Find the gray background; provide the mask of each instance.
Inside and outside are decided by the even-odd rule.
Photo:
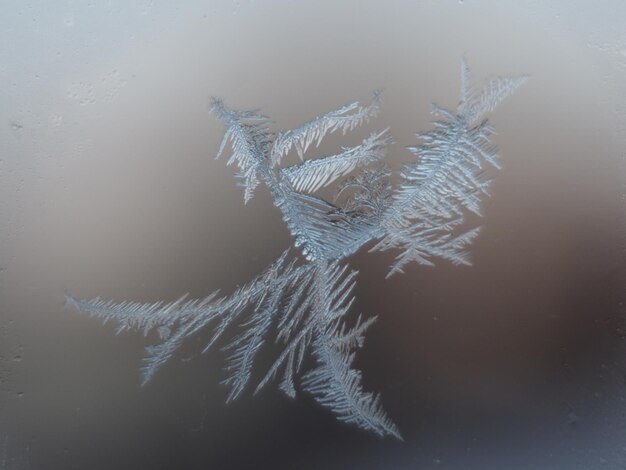
[[[148,2],[2,2],[0,17],[0,469],[218,468],[589,469],[626,467],[625,256],[626,8],[622,2],[356,1],[189,2],[177,7]],[[389,148],[388,163],[396,170],[412,156],[403,148],[417,143],[413,132],[428,129],[430,101],[453,108],[458,101],[460,58],[466,52],[476,84],[491,75],[532,74],[532,78],[492,114],[503,164],[484,209],[483,231],[472,247],[473,267],[408,267],[406,275],[383,280],[394,254],[360,252],[350,260],[360,271],[355,310],[380,316],[357,360],[367,389],[381,392],[385,408],[403,432],[405,443],[381,439],[340,423],[306,396],[290,401],[273,388],[225,406],[226,390],[219,384],[223,357],[217,349],[201,357],[192,343],[146,387],[141,389],[138,369],[147,339],[132,333],[115,336],[113,328],[63,306],[64,288],[79,296],[148,301],[175,299],[186,292],[199,298],[218,288],[227,293],[255,276],[293,242],[264,187],[247,207],[225,160],[214,160],[224,128],[206,112],[209,96],[218,95],[236,109],[260,108],[285,130],[351,101],[368,101],[373,89],[383,88],[383,111],[375,121],[349,135],[329,137],[313,156],[331,153],[389,125],[397,143]]]

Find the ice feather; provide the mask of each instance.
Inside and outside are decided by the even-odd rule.
[[[470,82],[469,68],[464,58],[461,70],[461,98],[456,113],[434,105],[431,112],[440,119],[435,121],[433,130],[415,134],[422,144],[408,149],[418,158],[414,163],[406,164],[401,174],[402,181],[382,219],[385,234],[372,250],[402,249],[388,274],[400,273],[407,263],[412,262],[429,265],[432,257],[442,257],[456,264],[468,264],[469,260],[464,248],[468,246],[477,233],[477,229],[462,229],[466,211],[480,216],[483,199],[489,195],[489,180],[485,175],[489,167],[499,169],[497,150],[489,142],[494,131],[486,119],[476,124],[477,119],[495,108],[497,104],[523,83],[526,77],[492,79],[482,92],[476,95]],[[460,228],[462,233],[453,234],[453,230]]]
[[[384,412],[379,395],[362,390],[362,373],[353,367],[356,350],[364,345],[365,333],[377,318],[358,316],[356,322],[346,321],[352,305],[357,273],[344,260],[370,241],[377,241],[372,250],[399,250],[389,274],[401,273],[408,263],[432,264],[435,256],[459,264],[469,264],[467,249],[480,229],[466,227],[466,219],[469,214],[480,215],[482,202],[489,190],[488,170],[499,169],[497,152],[490,142],[493,130],[484,116],[524,81],[525,77],[491,79],[480,93],[472,88],[469,69],[464,58],[461,69],[461,96],[456,113],[433,105],[433,130],[416,134],[422,144],[408,148],[418,159],[402,168],[400,186],[394,191],[390,183],[390,170],[378,164],[391,140],[388,130],[372,134],[359,145],[324,158],[312,159],[281,169],[281,160],[293,147],[302,158],[312,144],[319,145],[324,136],[335,131],[349,132],[379,112],[379,92],[366,107],[356,102],[312,120],[293,130],[272,132],[269,119],[256,111],[231,111],[217,98],[211,100],[211,110],[226,128],[217,156],[229,149],[233,150],[227,164],[236,164],[244,189],[244,202],[249,202],[258,186],[265,183],[305,259],[290,256],[287,250],[258,276],[226,297],[215,292],[200,300],[188,300],[186,295],[170,303],[113,302],[96,299],[80,299],[66,293],[67,303],[90,315],[116,323],[118,333],[132,329],[151,336],[155,343],[147,347],[142,370],[144,384],[173,357],[184,342],[196,334],[204,333],[204,352],[219,341],[225,341],[227,402],[238,398],[252,380],[256,357],[270,338],[281,349],[255,388],[255,393],[277,378],[279,389],[292,398],[301,387],[341,420],[381,436],[401,436],[396,426]],[[340,184],[338,198],[346,199],[342,206],[312,194],[348,175],[359,170]],[[317,366],[302,375],[306,355],[312,356]]]
[[[325,135],[339,130],[345,133],[353,130],[378,114],[380,102],[380,92],[376,91],[370,104],[362,107],[358,101],[314,119],[295,129],[281,132],[278,135],[272,150],[272,164],[279,164],[282,157],[288,153],[294,146],[301,159],[311,144],[319,145]]]
[[[289,167],[282,170],[282,175],[288,179],[294,190],[301,192],[312,193],[323,187],[333,183],[339,178],[348,174],[358,167],[381,160],[385,154],[385,147],[392,142],[387,130],[377,134],[373,134],[362,142],[359,146],[345,149],[337,155],[306,161],[302,164]]]

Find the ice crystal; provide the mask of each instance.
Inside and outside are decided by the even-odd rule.
[[[471,86],[468,66],[463,59],[461,77],[461,100],[455,113],[433,105],[433,113],[437,118],[431,131],[415,134],[422,144],[408,149],[418,158],[403,168],[400,186],[394,190],[389,181],[389,170],[380,164],[392,139],[388,130],[371,134],[360,144],[330,156],[304,160],[305,154],[331,132],[349,132],[378,114],[380,95],[377,91],[370,105],[353,103],[312,120],[294,130],[272,132],[270,120],[257,111],[230,111],[219,98],[211,99],[211,111],[227,127],[217,156],[229,147],[233,150],[227,164],[236,164],[247,204],[261,182],[267,185],[304,259],[290,254],[288,249],[258,277],[224,297],[215,292],[202,300],[179,299],[170,303],[111,302],[97,299],[80,299],[67,294],[67,301],[81,311],[103,319],[115,321],[119,332],[126,330],[157,331],[160,342],[148,347],[142,373],[146,384],[187,338],[201,332],[206,335],[205,352],[228,330],[239,332],[223,348],[227,355],[225,385],[229,388],[228,401],[236,399],[250,383],[255,356],[272,334],[282,349],[254,391],[277,379],[281,390],[292,398],[296,395],[298,375],[300,387],[341,420],[380,435],[402,436],[383,409],[378,395],[363,390],[360,371],[352,367],[356,349],[363,346],[365,333],[377,317],[359,318],[351,327],[345,320],[352,304],[357,273],[344,260],[372,240],[378,241],[371,250],[399,249],[399,253],[388,274],[400,273],[409,262],[432,264],[432,257],[441,257],[458,264],[469,264],[466,249],[478,232],[478,228],[462,229],[466,213],[480,214],[481,200],[488,195],[489,181],[483,177],[488,166],[498,169],[496,149],[489,143],[493,130],[484,116],[524,81],[525,77],[491,79],[481,92]],[[347,201],[341,206],[312,194],[356,171],[355,175],[340,182],[338,194],[350,193]],[[281,167],[282,160],[293,148],[303,161],[291,166]],[[302,374],[303,360],[310,353],[318,365]]]

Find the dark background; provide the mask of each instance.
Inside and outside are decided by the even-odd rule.
[[[626,10],[621,3],[550,2],[356,2],[207,2],[165,7],[156,2],[54,3],[5,2],[0,9],[0,392],[0,469],[140,468],[561,469],[626,468],[626,357],[624,160],[626,137]],[[430,101],[453,108],[459,97],[460,57],[466,53],[477,86],[489,75],[532,74],[532,78],[492,114],[503,164],[484,208],[483,231],[472,247],[473,267],[455,267],[441,261],[435,268],[409,266],[405,275],[384,280],[394,254],[360,252],[349,260],[360,271],[354,311],[380,315],[357,359],[367,389],[381,393],[384,406],[406,440],[381,439],[340,422],[305,395],[290,401],[273,387],[226,405],[219,348],[199,357],[199,345],[192,342],[143,389],[138,370],[147,339],[131,332],[115,337],[113,328],[63,306],[64,288],[79,296],[147,301],[206,296],[218,287],[226,294],[258,274],[293,242],[264,187],[247,207],[233,177],[234,169],[214,159],[224,129],[207,112],[208,97],[216,94],[237,110],[261,107],[284,130],[354,100],[368,101],[374,89],[383,88],[383,110],[378,119],[347,136],[331,136],[312,156],[329,154],[389,125],[397,143],[389,149],[388,163],[395,169],[412,157],[404,148],[417,143],[413,132],[428,129]]]

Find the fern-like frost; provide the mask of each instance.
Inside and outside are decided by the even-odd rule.
[[[499,169],[497,150],[489,143],[494,131],[483,115],[493,110],[502,100],[516,89],[525,81],[527,77],[497,78],[489,81],[481,92],[476,93],[471,84],[468,66],[464,58],[461,70],[461,98],[456,113],[444,109],[433,104],[432,113],[438,118],[433,124],[434,130],[415,134],[422,144],[408,149],[418,158],[416,162],[405,165],[401,175],[402,181],[382,219],[385,234],[372,250],[401,249],[388,275],[402,272],[404,266],[411,262],[428,265],[432,264],[431,257],[440,257],[457,264],[469,264],[466,248],[479,232],[475,227],[460,233],[453,232],[463,226],[467,212],[480,216],[482,200],[489,195],[489,180],[484,177],[489,167]]]
[[[224,384],[229,390],[227,401],[237,399],[251,382],[257,355],[269,339],[280,345],[280,353],[256,385],[255,393],[276,379],[283,393],[293,398],[300,387],[341,420],[381,436],[401,436],[396,426],[384,412],[379,396],[363,389],[361,372],[353,367],[356,350],[364,345],[365,333],[377,318],[359,316],[353,324],[348,323],[357,273],[343,261],[370,241],[377,240],[372,250],[400,250],[388,275],[402,272],[408,263],[431,264],[436,256],[458,264],[469,264],[467,249],[480,230],[464,228],[467,214],[480,215],[482,201],[488,194],[487,169],[499,169],[497,152],[490,142],[493,130],[484,116],[523,82],[525,77],[492,79],[479,93],[472,88],[468,64],[463,60],[461,74],[461,97],[456,113],[433,105],[433,130],[416,134],[422,144],[408,148],[418,159],[402,168],[400,186],[394,191],[390,183],[390,170],[380,164],[392,140],[388,130],[372,134],[359,145],[343,149],[335,155],[304,160],[304,155],[330,133],[351,131],[379,113],[380,95],[377,91],[368,106],[356,102],[312,120],[293,130],[273,132],[270,120],[257,111],[230,111],[220,99],[211,99],[211,111],[226,127],[218,156],[228,148],[233,151],[227,163],[237,165],[246,204],[260,185],[265,183],[305,259],[290,257],[287,250],[259,276],[226,297],[216,292],[203,299],[189,300],[184,296],[171,303],[114,302],[66,296],[67,302],[81,311],[117,325],[117,331],[136,330],[155,338],[147,348],[142,370],[144,384],[173,357],[180,346],[192,336],[202,333],[206,338],[204,352],[232,331],[222,348],[226,355]],[[317,190],[339,182],[334,204],[314,194]],[[294,148],[302,161],[291,166],[280,167],[283,158]],[[311,354],[317,366],[303,374],[304,359]]]

